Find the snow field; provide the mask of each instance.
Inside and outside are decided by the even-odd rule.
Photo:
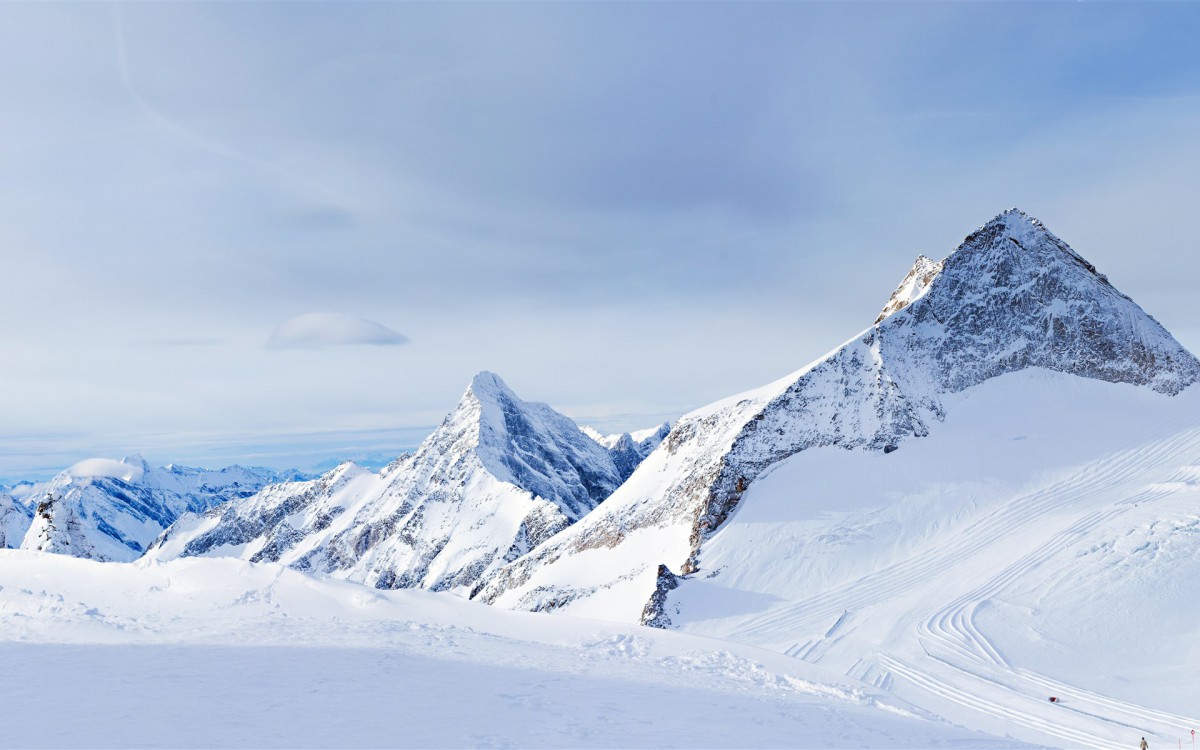
[[[1136,388],[1035,371],[1004,375],[955,398],[938,430],[890,455],[819,449],[792,457],[750,488],[740,509],[702,549],[698,585],[687,582],[670,596],[683,629],[770,648],[871,682],[955,722],[1032,742],[1067,747],[1124,747],[1145,736],[1155,745],[1173,744],[1199,726],[1198,689],[1181,675],[1200,671],[1200,650],[1194,646],[1194,625],[1200,614],[1200,525],[1200,429],[1200,398],[1189,392],[1167,399]]]
[[[744,747],[995,747],[1013,744],[949,725],[870,686],[778,654],[684,634],[550,615],[510,612],[424,591],[377,591],[350,583],[312,578],[277,565],[199,558],[130,564],[104,563],[24,551],[2,551],[0,557],[0,655],[8,676],[0,688],[0,705],[5,705],[4,743],[24,747]]]

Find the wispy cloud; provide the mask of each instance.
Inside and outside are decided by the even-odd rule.
[[[377,322],[341,313],[307,313],[295,317],[281,324],[271,335],[265,346],[272,349],[321,348],[350,345],[394,346],[409,343],[407,337]]]

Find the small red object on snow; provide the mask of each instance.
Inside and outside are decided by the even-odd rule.
[[[1049,701],[1054,703],[1058,702],[1059,699],[1057,697],[1051,696],[1049,699]]]

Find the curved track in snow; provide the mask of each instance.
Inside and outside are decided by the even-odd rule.
[[[1200,430],[1193,429],[1086,465],[1065,478],[986,511],[937,547],[924,549],[899,562],[799,601],[793,601],[746,621],[727,634],[732,639],[772,647],[807,661],[822,662],[837,646],[854,615],[875,607],[862,618],[899,615],[895,624],[906,648],[861,656],[849,672],[891,688],[935,710],[970,711],[992,726],[1018,726],[1030,732],[1025,738],[1073,747],[1127,747],[1131,736],[1172,742],[1200,724],[1200,719],[1148,708],[1080,688],[1021,666],[1013,665],[975,624],[977,611],[1062,551],[1135,506],[1170,496],[1176,487],[1196,485],[1200,477]],[[964,570],[989,570],[987,577],[947,582],[945,571],[957,566]],[[1058,704],[1047,701],[1050,694],[1060,697]],[[896,606],[911,601],[906,610]]]

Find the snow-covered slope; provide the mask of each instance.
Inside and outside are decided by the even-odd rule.
[[[946,418],[927,436],[891,454],[824,447],[802,452],[776,465],[747,490],[737,512],[701,548],[702,571],[663,596],[662,610],[682,629],[769,648],[875,684],[963,725],[1006,733],[1028,741],[1068,747],[1123,747],[1146,735],[1153,747],[1172,746],[1200,721],[1194,675],[1200,666],[1194,626],[1200,610],[1200,388],[1165,397],[1144,387],[1116,384],[1033,368],[1001,376],[945,398]]]
[[[176,466],[152,467],[138,456],[120,461],[99,458],[82,461],[43,484],[35,485],[22,500],[22,505],[32,513],[21,540],[13,537],[11,546],[107,561],[130,561],[142,555],[148,545],[184,512],[200,512],[228,500],[252,495],[267,484],[298,475],[294,472],[282,474],[269,469],[232,466],[217,470]]]
[[[874,326],[814,363],[774,383],[686,415],[622,487],[596,512],[493,575],[479,595],[483,600],[514,608],[539,610],[564,608],[571,613],[666,625],[672,617],[663,607],[682,574],[697,578],[713,573],[705,561],[705,542],[723,526],[757,478],[791,456],[820,447],[864,450],[882,457],[939,428],[954,396],[999,376],[1035,368],[1112,383],[1129,384],[1164,402],[1200,378],[1200,363],[1131,300],[1113,288],[1107,279],[1034,219],[1010,209],[972,234],[939,265],[920,257]]]
[[[348,578],[382,588],[472,589],[491,571],[512,560],[585,515],[621,484],[622,476],[609,450],[584,434],[574,422],[545,405],[521,401],[494,373],[477,374],[455,409],[415,453],[400,458],[377,475],[347,464],[312,482],[273,486],[255,497],[182,519],[150,551],[153,558],[232,555],[255,561],[279,561],[303,571]]]
[[[216,558],[106,565],[67,557],[9,550],[0,552],[0,653],[6,678],[0,685],[5,745],[16,747],[349,747],[363,748],[778,747],[993,748],[1017,744],[951,725],[871,686],[777,654],[691,635],[568,618],[504,611],[425,591],[375,591],[356,584],[311,578],[277,565]]]

